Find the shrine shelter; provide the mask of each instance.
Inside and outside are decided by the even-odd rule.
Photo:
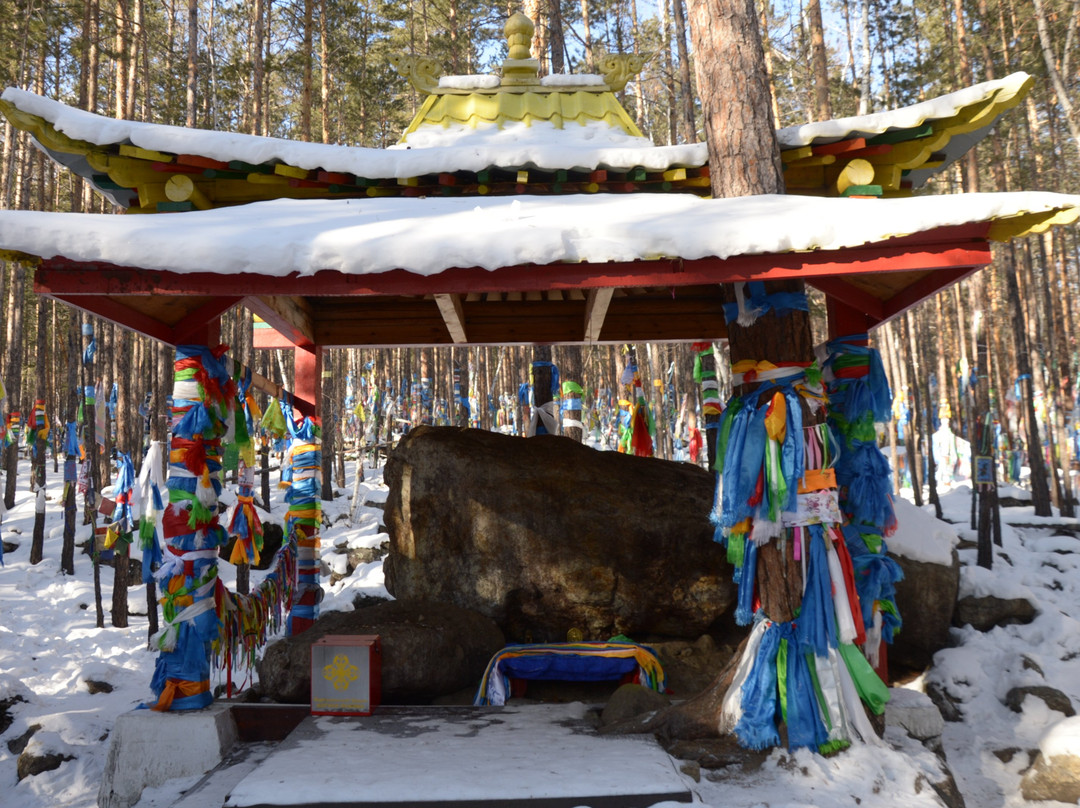
[[[319,144],[108,119],[14,88],[3,92],[0,111],[49,155],[130,215],[0,211],[1,257],[34,265],[34,291],[182,349],[177,357],[213,377],[218,329],[220,315],[242,305],[276,329],[279,344],[295,347],[296,438],[309,449],[318,442],[303,426],[318,420],[322,349],[344,347],[719,341],[726,338],[722,293],[726,284],[798,278],[827,295],[831,335],[864,333],[991,262],[991,244],[1076,220],[1080,197],[1043,193],[914,196],[990,131],[998,117],[1021,101],[1034,81],[1022,72],[898,110],[778,130],[787,194],[713,200],[705,143],[655,147],[639,130],[616,97],[644,65],[638,56],[610,54],[599,62],[600,74],[541,76],[529,50],[532,22],[515,14],[505,26],[510,50],[499,75],[442,76],[430,59],[398,56],[394,67],[427,98],[398,144],[388,150]],[[310,599],[312,553],[303,536],[298,561],[303,624],[318,614]],[[165,696],[199,707],[207,695],[171,669]],[[197,563],[187,568],[189,582],[208,582]],[[317,501],[297,510],[311,527]]]

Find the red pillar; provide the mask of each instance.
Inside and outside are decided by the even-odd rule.
[[[870,328],[877,324],[871,317],[855,308],[828,295],[827,297],[828,336],[830,340],[840,337],[869,332]]]
[[[321,386],[323,350],[320,346],[297,346],[294,351],[294,368],[295,372],[294,391],[294,404],[303,416],[314,418],[319,424],[321,416]]]
[[[304,536],[298,540],[297,585],[293,610],[289,625],[293,635],[301,633],[311,627],[318,616],[322,592],[319,582],[320,559],[318,534],[321,510],[318,495],[322,484],[318,484],[313,499],[309,500],[307,496],[290,502],[290,512],[315,510],[314,523],[304,527]],[[309,442],[303,442],[301,450],[316,449],[320,443],[317,430],[321,429],[321,402],[322,348],[318,346],[297,346],[294,351],[294,366],[293,405],[303,418],[310,419],[317,429]],[[312,468],[304,472],[305,476],[321,476],[321,458],[316,457]]]

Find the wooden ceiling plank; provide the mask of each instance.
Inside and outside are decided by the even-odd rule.
[[[442,316],[452,340],[457,344],[463,344],[467,342],[464,313],[462,304],[461,295],[453,294],[435,294],[435,301]]]
[[[615,289],[610,287],[602,289],[592,289],[587,293],[586,308],[584,323],[584,342],[596,342],[599,338]]]

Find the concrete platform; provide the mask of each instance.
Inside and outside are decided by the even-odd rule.
[[[535,808],[645,808],[664,801],[692,802],[692,794],[670,758],[651,737],[621,737],[597,736],[582,704],[497,707],[380,707],[372,717],[308,717],[269,755],[233,787],[225,805],[231,808],[266,808],[284,806],[307,806],[311,808],[400,808],[405,805],[438,808],[507,808],[526,805]]]

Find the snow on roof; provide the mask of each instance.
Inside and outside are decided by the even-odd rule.
[[[320,169],[366,177],[406,178],[427,174],[458,171],[482,171],[493,166],[538,168],[545,170],[570,169],[593,170],[601,166],[619,169],[643,168],[661,171],[673,166],[701,166],[708,160],[705,144],[658,147],[645,138],[617,139],[617,146],[600,137],[594,126],[568,126],[559,130],[558,141],[551,138],[554,127],[512,126],[480,137],[479,142],[461,146],[451,139],[451,146],[432,138],[430,147],[418,148],[411,142],[405,148],[381,149],[315,143],[113,119],[79,110],[41,96],[9,87],[1,97],[22,111],[39,116],[68,137],[100,146],[127,144],[149,150],[180,154],[194,154],[225,162],[237,160],[253,164],[270,164],[278,162],[310,170]]]
[[[902,108],[864,115],[841,118],[779,129],[777,135],[782,149],[818,143],[832,142],[854,136],[875,135],[891,130],[917,127],[929,121],[942,120],[956,116],[966,107],[993,99],[1003,103],[1022,93],[1032,78],[1024,72],[1016,72],[1004,78],[986,82]]]
[[[850,248],[939,227],[1040,213],[1061,221],[1075,219],[1080,210],[1080,196],[1032,192],[925,197],[909,199],[829,199],[768,195],[728,199],[703,199],[689,195],[636,194],[558,197],[384,198],[340,200],[278,200],[227,208],[154,216],[0,211],[0,248],[39,256],[179,272],[256,273],[269,276],[308,275],[327,268],[350,274],[373,274],[399,269],[430,276],[452,267],[500,268],[528,264],[649,260],[664,257],[691,259]]]
[[[487,131],[482,128],[469,130],[477,139],[461,137],[466,132],[447,129],[446,138],[410,135],[408,147],[383,149],[300,142],[283,139],[119,120],[89,113],[23,90],[8,88],[0,97],[22,111],[40,117],[66,136],[100,146],[127,144],[150,150],[181,154],[196,154],[218,160],[263,164],[279,162],[310,170],[321,169],[367,177],[403,178],[443,172],[485,170],[491,166],[590,170],[598,168],[663,170],[675,166],[703,166],[708,160],[706,143],[655,147],[647,138],[612,137],[610,121],[597,121],[594,125],[557,128],[534,121],[532,126],[517,126]],[[1005,78],[981,84],[897,110],[785,128],[777,132],[782,149],[916,127],[928,121],[951,119],[968,106],[993,99],[1004,104],[1019,94],[1031,80],[1025,73],[1015,73]]]

